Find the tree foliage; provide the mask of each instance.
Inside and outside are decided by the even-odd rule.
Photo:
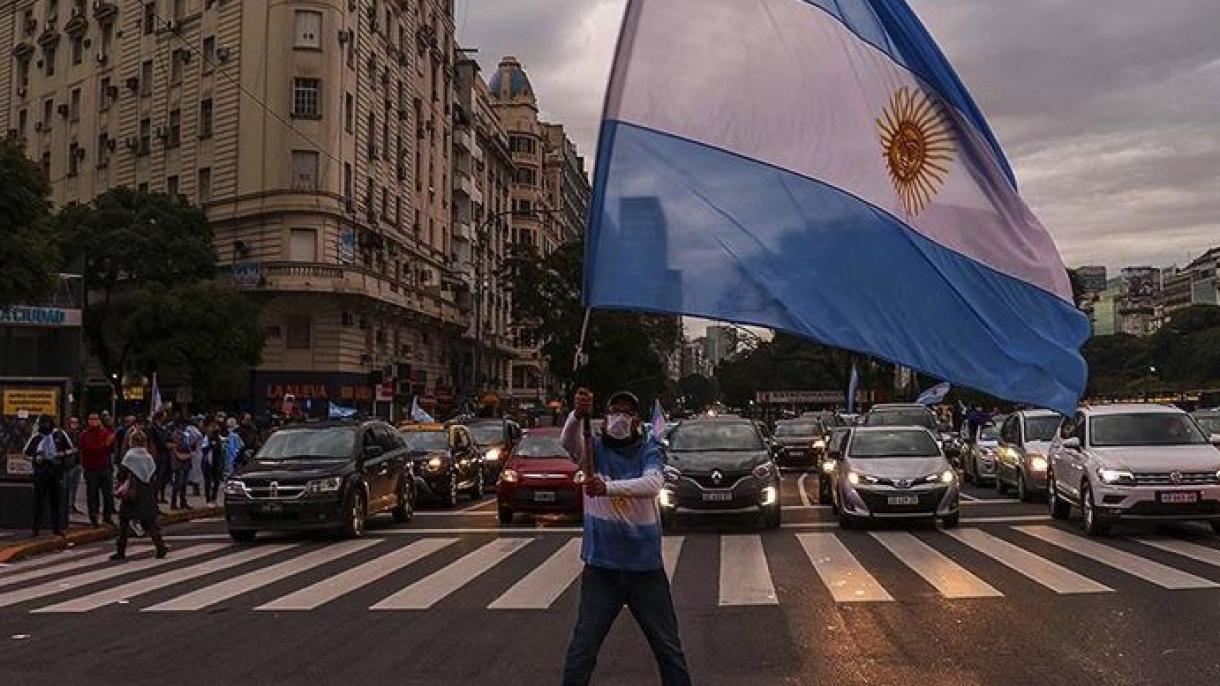
[[[719,386],[715,379],[693,374],[682,377],[678,382],[677,393],[685,399],[685,409],[694,412],[700,411],[719,401],[721,396]]]
[[[540,345],[554,379],[565,387],[588,386],[600,399],[617,390],[627,389],[635,393],[646,403],[670,393],[665,362],[675,349],[680,337],[680,320],[675,317],[662,317],[615,311],[594,311],[591,316],[584,351],[588,361],[573,374],[573,361],[585,314],[582,297],[584,243],[574,242],[560,247],[545,258],[529,247],[519,248],[509,261],[513,298],[513,317],[519,324],[523,343]]]
[[[753,349],[722,362],[716,370],[716,378],[725,402],[732,407],[743,407],[754,398],[755,391],[810,390],[842,390],[845,394],[849,381],[852,362],[856,361],[860,377],[860,388],[890,388],[894,368],[842,350],[819,344],[787,334],[777,333],[771,341],[761,343]]]
[[[0,140],[0,248],[0,308],[24,303],[37,304],[52,293],[61,264],[57,237],[50,223],[49,184],[40,169],[26,158],[23,150],[12,142]]]
[[[1183,391],[1220,386],[1220,306],[1196,305],[1173,313],[1163,327],[1150,337],[1140,338],[1123,334],[1093,337],[1082,351],[1090,367],[1089,394],[1113,394],[1152,390]]]

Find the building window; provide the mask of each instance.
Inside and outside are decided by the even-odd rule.
[[[301,49],[321,50],[322,13],[316,11],[298,10],[295,14],[295,47]]]
[[[285,324],[285,347],[289,350],[311,350],[311,318],[307,316],[286,317]]]
[[[510,148],[512,152],[530,153],[534,153],[536,149],[534,139],[526,136],[510,136]]]
[[[101,52],[104,58],[108,58],[110,54],[112,46],[114,29],[113,31],[113,25],[107,24],[102,27]]]
[[[112,103],[110,92],[111,86],[111,82],[110,78],[106,77],[100,79],[99,94],[99,111],[107,111],[110,107]]]
[[[145,118],[140,121],[139,130],[139,136],[137,154],[141,156],[148,155],[151,149],[151,119]]]
[[[56,50],[54,47],[46,48],[44,55],[45,74],[48,78],[54,76],[55,72]]]
[[[80,148],[77,142],[70,142],[68,150],[67,173],[67,177],[74,177],[78,175],[79,170],[78,165]]]
[[[69,116],[71,122],[78,122],[80,119],[81,95],[81,88],[76,88],[71,91],[70,99]]]
[[[173,0],[173,17],[177,20],[181,20],[185,17],[186,4],[186,0]]]
[[[79,65],[82,63],[84,50],[83,45],[84,35],[77,35],[72,38],[71,43],[72,65]]]
[[[17,67],[18,81],[19,87],[28,87],[29,82],[30,62],[28,58],[18,59]]]
[[[200,101],[199,124],[199,137],[202,139],[211,138],[213,130],[213,102],[211,98],[207,98]]]
[[[295,78],[293,86],[293,116],[299,118],[309,118],[316,119],[321,118],[321,80],[312,78]]]
[[[343,193],[346,200],[350,203],[353,198],[353,171],[350,163],[345,163],[344,168],[344,182]]]
[[[179,195],[179,177],[176,175],[172,175],[167,178],[166,187],[166,193],[172,198],[177,199]]]
[[[40,162],[40,168],[45,178],[49,180],[51,176],[51,154],[49,151],[43,153]]]
[[[201,204],[210,201],[212,192],[211,183],[211,168],[203,168],[198,171],[197,188],[197,193],[198,203]]]
[[[211,73],[217,60],[216,51],[216,41],[214,36],[203,37],[201,50],[203,57],[203,63],[201,69],[203,74]]]
[[[151,95],[153,87],[153,61],[147,60],[141,64],[140,89],[141,96],[147,96]]]
[[[147,36],[153,34],[156,29],[157,20],[156,13],[156,4],[154,0],[153,2],[146,2],[143,9],[143,34]]]
[[[97,159],[97,168],[104,168],[108,166],[110,155],[110,141],[107,133],[102,133],[98,135],[97,144]]]
[[[183,76],[184,52],[182,49],[176,49],[171,53],[170,76],[170,85],[180,84]]]
[[[18,111],[18,139],[25,140],[27,133],[27,128],[28,114],[27,110],[23,109]]]
[[[289,255],[290,261],[312,263],[317,262],[317,231],[313,229],[299,229],[295,228],[290,230]]]
[[[168,128],[168,139],[166,145],[169,148],[176,148],[180,145],[181,137],[181,111],[177,109],[169,111]]]
[[[533,186],[536,186],[536,172],[534,169],[526,167],[519,167],[514,170],[513,177],[515,183]]]
[[[350,93],[345,94],[345,128],[348,133],[352,133],[354,125],[354,96]]]
[[[44,133],[50,131],[53,122],[54,104],[54,99],[47,99],[44,101],[42,122]]]
[[[370,160],[377,158],[377,152],[375,139],[377,126],[376,121],[376,114],[371,108],[368,115],[368,156]]]
[[[292,153],[292,189],[297,190],[315,191],[318,187],[319,153],[315,151],[295,150]]]

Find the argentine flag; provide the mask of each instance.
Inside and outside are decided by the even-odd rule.
[[[1078,350],[1090,333],[1087,319],[1074,307],[1065,267],[1051,238],[1018,195],[1013,173],[987,122],[922,24],[903,0],[629,0],[606,102],[587,243],[584,299],[589,307],[692,315],[769,327],[876,357],[1008,399],[1071,413],[1083,389],[1088,371]]]

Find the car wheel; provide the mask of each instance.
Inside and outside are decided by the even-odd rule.
[[[662,509],[661,516],[661,522],[663,530],[672,530],[676,525],[676,513],[668,509]]]
[[[1053,473],[1048,473],[1048,493],[1047,497],[1048,507],[1052,519],[1065,520],[1070,516],[1071,505],[1058,494],[1056,484]]]
[[[475,485],[471,493],[471,498],[475,500],[479,500],[483,498],[485,493],[485,486],[481,468],[475,479]]]
[[[1107,536],[1110,526],[1109,522],[1096,511],[1091,490],[1087,484],[1082,486],[1081,492],[1082,512],[1083,516],[1085,533],[1090,536]]]
[[[233,541],[239,543],[250,543],[254,541],[256,537],[256,530],[237,530],[229,529],[229,535]]]
[[[449,478],[449,485],[447,494],[444,503],[448,508],[455,508],[458,503],[458,481],[456,473],[451,472]]]
[[[1002,495],[1006,495],[1008,490],[1007,485],[1004,481],[1001,476],[1000,468],[997,466],[994,478],[994,488],[997,494]]]
[[[404,479],[400,483],[397,496],[396,506],[392,511],[392,515],[395,521],[399,523],[404,523],[409,521],[413,518],[414,508],[414,502],[413,489],[408,486]]]
[[[1213,521],[1209,522],[1214,533],[1220,535],[1220,521]]]
[[[1016,494],[1018,499],[1023,502],[1031,502],[1033,499],[1032,494],[1026,485],[1023,471],[1018,471],[1017,475]]]
[[[966,482],[973,484],[976,483],[977,464],[972,456],[969,460],[964,461],[963,466],[963,474]],[[967,467],[975,467],[974,471]]]
[[[501,525],[511,525],[513,521],[513,510],[501,508],[498,511],[498,520]]]
[[[837,514],[839,526],[841,529],[848,530],[856,528],[856,522],[854,518],[845,511],[840,510]]]
[[[781,507],[778,504],[762,509],[762,513],[763,527],[768,530],[775,530],[780,529],[782,517]]]
[[[951,515],[944,517],[942,521],[945,528],[956,528],[960,523],[960,511]]]
[[[349,538],[358,538],[363,536],[367,517],[367,506],[365,502],[365,497],[362,491],[357,488],[353,491],[343,527],[343,536]]]

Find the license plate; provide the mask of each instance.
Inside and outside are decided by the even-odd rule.
[[[265,513],[278,513],[283,511],[283,506],[279,504],[267,504],[262,506],[262,511]]]
[[[541,491],[536,491],[534,494],[534,500],[537,502],[554,502],[556,498],[555,492]]]
[[[701,495],[704,502],[724,502],[732,500],[732,492],[706,492]]]
[[[919,505],[919,497],[911,495],[912,496],[889,496],[887,499],[888,505],[901,506]]]
[[[1160,502],[1170,504],[1190,504],[1197,503],[1199,499],[1199,494],[1195,492],[1164,492],[1159,494]]]

